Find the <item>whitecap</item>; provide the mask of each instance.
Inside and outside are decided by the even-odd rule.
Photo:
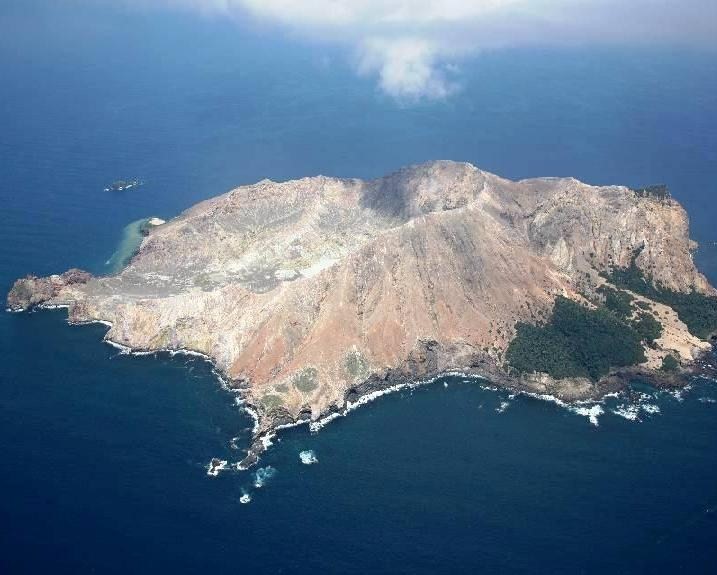
[[[273,445],[273,440],[276,436],[276,432],[271,432],[264,435],[260,438],[260,441],[262,445],[264,450],[266,450]]]
[[[660,413],[660,408],[658,405],[654,404],[645,403],[640,405],[641,409],[646,413],[651,414],[656,414]]]
[[[363,395],[354,402],[346,401],[343,407],[340,411],[335,411],[313,421],[308,421],[310,431],[314,433],[317,432],[329,423],[337,418],[346,416],[352,411],[382,396],[406,389],[412,392],[415,389],[432,383],[440,379],[448,377],[460,377],[464,378],[464,383],[475,381],[487,382],[484,377],[459,371],[449,371],[431,378],[409,382],[401,383]],[[285,426],[290,427],[307,423],[307,420],[302,420]],[[485,383],[483,383],[480,388],[498,391],[498,387],[484,387]],[[256,421],[255,431],[258,427],[258,418]],[[274,428],[278,429],[283,426]]]
[[[228,468],[228,461],[224,460],[221,460],[217,458],[213,458],[210,462],[207,467],[207,475],[215,477],[222,471]]]
[[[302,464],[309,465],[318,463],[318,458],[313,450],[304,450],[299,453],[299,457]]]
[[[257,412],[248,405],[245,404],[243,400],[239,396],[236,400],[237,405],[242,405],[245,412],[251,417],[253,421],[252,432],[255,436],[258,432],[259,428],[259,416]]]
[[[132,351],[130,347],[120,344],[109,339],[105,339],[104,341],[109,345],[119,350],[121,354],[131,354]]]
[[[569,409],[578,415],[587,416],[591,424],[597,427],[599,424],[598,417],[604,413],[602,406],[598,404],[588,407],[570,407]]]
[[[240,498],[239,497],[239,502],[243,504],[247,504],[251,502],[252,499],[250,494],[245,490],[242,490],[242,494]]]
[[[254,474],[254,485],[256,488],[260,488],[264,486],[268,480],[272,478],[276,474],[276,469],[271,466],[265,466],[267,467],[257,469],[257,470]]]
[[[640,421],[639,416],[639,412],[640,410],[639,405],[621,405],[612,410],[612,413],[631,421]]]
[[[501,413],[505,412],[508,407],[509,407],[510,403],[509,401],[501,401],[500,405],[495,410],[496,412]]]
[[[314,433],[318,431],[332,421],[342,416],[342,413],[335,412],[309,424],[310,431]]]
[[[690,384],[682,388],[668,392],[674,399],[680,403],[684,402],[684,396],[686,392],[690,391],[692,387]]]
[[[61,304],[43,303],[36,306],[40,309],[48,310],[63,309],[69,309],[69,304]]]
[[[553,403],[573,413],[587,417],[592,425],[599,426],[598,417],[604,413],[603,407],[599,404],[594,403],[590,406],[588,401],[579,401],[574,404],[569,403],[549,394],[541,394],[530,392],[519,391],[517,394],[534,398]]]

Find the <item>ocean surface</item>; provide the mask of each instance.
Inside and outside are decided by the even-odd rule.
[[[255,470],[209,477],[205,469],[212,456],[236,462],[247,445],[252,421],[221,386],[206,362],[184,356],[127,357],[102,342],[103,326],[68,326],[61,311],[0,315],[0,573],[199,573],[714,573],[717,558],[717,384],[700,380],[681,395],[662,394],[636,383],[634,393],[581,412],[529,397],[514,397],[483,384],[454,377],[383,397],[312,434],[305,427],[283,431]],[[72,265],[107,274],[128,224],[149,216],[170,218],[199,200],[266,177],[277,180],[316,174],[373,178],[405,165],[432,159],[465,160],[509,178],[567,174],[595,184],[667,184],[691,214],[693,237],[702,243],[696,261],[717,282],[717,61],[714,54],[641,48],[508,50],[486,53],[461,65],[461,91],[446,101],[403,106],[378,92],[371,78],[357,78],[341,51],[229,22],[167,12],[132,12],[103,3],[5,0],[0,6],[0,291],[4,295],[18,275],[59,273]],[[102,191],[112,181],[141,178],[146,185],[120,194]],[[299,455],[308,450],[318,461],[306,466]]]

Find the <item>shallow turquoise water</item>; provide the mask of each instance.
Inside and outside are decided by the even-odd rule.
[[[116,249],[112,255],[105,263],[106,268],[103,273],[112,274],[119,272],[132,258],[138,250],[144,237],[143,231],[143,227],[147,225],[148,218],[143,218],[127,224],[122,232],[122,237]]]
[[[261,462],[277,472],[256,490],[252,473],[205,475],[210,458],[240,459],[229,441],[246,446],[251,421],[220,386],[206,363],[184,357],[126,357],[101,342],[103,326],[69,327],[61,312],[0,315],[0,514],[5,524],[0,540],[2,572],[194,572],[211,569],[264,573],[334,572],[339,573],[571,572],[709,572],[716,561],[717,453],[717,389],[712,383],[699,383],[679,401],[668,394],[643,401],[661,410],[632,422],[612,412],[618,405],[608,404],[596,428],[587,418],[535,398],[513,398],[454,378],[387,396],[312,435],[304,427],[285,431]],[[85,6],[70,13],[39,0],[0,7],[0,126],[0,287],[6,291],[14,278],[28,272],[53,273],[75,265],[101,273],[128,223],[152,215],[168,218],[195,202],[240,183],[315,174],[372,177],[406,164],[437,158],[462,159],[509,177],[569,174],[594,183],[667,183],[691,213],[694,236],[704,244],[697,261],[717,280],[715,184],[717,177],[717,65],[711,54],[616,50],[512,51],[487,54],[463,67],[463,91],[447,102],[400,108],[342,65],[341,53],[325,68],[322,48],[289,43],[218,22],[149,13],[140,16]],[[120,195],[101,191],[111,181],[134,176],[147,184]],[[302,466],[299,452],[313,449],[319,463]],[[245,489],[253,499],[247,506],[238,501]]]

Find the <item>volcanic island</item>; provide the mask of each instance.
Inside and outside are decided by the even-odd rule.
[[[239,467],[253,465],[276,430],[289,425],[323,422],[387,391],[457,372],[523,393],[551,396],[567,403],[595,399],[624,388],[636,377],[662,387],[679,387],[708,368],[717,329],[717,292],[695,266],[687,214],[665,187],[592,186],[571,178],[505,179],[465,163],[435,160],[368,181],[319,176],[284,182],[259,181],[197,204],[171,220],[150,227],[127,265],[114,275],[98,276],[76,269],[47,277],[28,276],[17,280],[6,298],[8,311],[67,306],[70,323],[102,322],[110,326],[104,339],[131,352],[186,351],[206,356],[256,419],[253,441]]]

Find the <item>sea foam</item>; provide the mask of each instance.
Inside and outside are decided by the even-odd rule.
[[[224,460],[220,460],[214,457],[210,462],[207,467],[207,475],[217,477],[220,472],[228,468],[228,461]]]
[[[518,394],[553,403],[575,414],[587,417],[590,423],[595,426],[599,426],[599,416],[604,414],[604,409],[600,403],[580,401],[573,403],[569,403],[549,394],[540,394],[520,391]]]
[[[276,469],[271,466],[267,466],[262,468],[257,469],[254,475],[254,487],[259,488],[263,487],[269,479],[271,479],[276,473]]]
[[[313,450],[304,450],[299,453],[299,457],[302,464],[309,465],[318,463],[318,458]]]
[[[603,414],[604,410],[601,405],[597,404],[589,407],[570,407],[569,409],[575,413],[583,416],[588,417],[591,424],[595,426],[599,426],[599,416]]]
[[[495,410],[496,412],[501,413],[505,412],[508,407],[510,406],[510,402],[508,401],[501,401],[499,406]]]

